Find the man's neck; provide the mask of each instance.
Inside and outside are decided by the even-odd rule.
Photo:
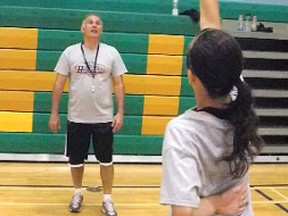
[[[99,41],[100,40],[95,40],[95,38],[92,39],[94,40],[84,39],[84,46],[89,49],[92,50],[96,49],[98,47]]]

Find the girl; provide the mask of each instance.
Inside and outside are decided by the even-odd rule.
[[[257,118],[252,106],[252,98],[250,86],[241,79],[242,65],[242,52],[236,40],[231,36],[220,29],[220,22],[219,9],[217,0],[200,0],[200,23],[201,33],[195,37],[189,46],[187,56],[187,74],[189,82],[195,92],[196,108],[188,110],[183,114],[173,119],[167,126],[164,138],[162,155],[163,161],[163,171],[160,203],[171,206],[170,216],[191,216],[230,215],[253,216],[247,173],[250,161],[260,152],[263,143],[257,132]],[[231,97],[233,90],[236,97]]]

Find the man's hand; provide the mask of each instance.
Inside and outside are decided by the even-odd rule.
[[[112,125],[113,129],[113,133],[114,133],[120,130],[123,124],[123,120],[124,116],[123,114],[117,113],[114,118]]]
[[[49,123],[49,127],[53,133],[57,133],[58,129],[60,129],[60,122],[59,115],[57,114],[51,114],[50,116]]]

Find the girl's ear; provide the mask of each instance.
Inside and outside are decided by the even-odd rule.
[[[186,74],[187,72],[188,80],[188,81],[191,86],[193,82],[194,83],[195,82],[197,77],[196,78],[196,74],[195,76],[194,73],[189,69],[187,69]]]

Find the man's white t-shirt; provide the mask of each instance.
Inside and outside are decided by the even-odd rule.
[[[98,49],[90,50],[83,46],[84,56],[81,50],[81,43],[77,43],[66,48],[60,57],[54,71],[63,75],[68,76],[69,80],[69,91],[68,114],[68,120],[72,122],[81,123],[100,123],[111,122],[113,119],[113,100],[112,95],[113,91],[112,82],[112,78],[123,75],[127,70],[119,53],[114,47],[103,43],[99,43],[98,57],[97,58],[96,72],[93,78],[93,73],[91,73],[89,69],[94,70],[95,57]],[[85,58],[86,58],[89,68],[85,63]]]

